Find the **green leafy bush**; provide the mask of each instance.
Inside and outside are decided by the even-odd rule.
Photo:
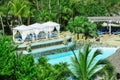
[[[83,33],[84,34],[86,38],[90,36],[91,37],[97,36],[97,27],[95,23],[92,23],[88,21],[87,17],[81,16],[79,16],[81,17],[77,16],[73,19],[71,18],[68,23],[68,27],[67,25],[66,30],[68,30],[72,32],[79,33]]]

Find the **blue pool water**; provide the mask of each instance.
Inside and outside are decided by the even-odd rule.
[[[69,64],[69,68],[72,70],[71,62],[72,64],[71,60],[71,56],[72,58],[74,56],[72,51],[68,51],[68,52],[59,53],[57,54],[47,55],[47,59],[48,57],[49,61],[47,61],[51,64],[56,64],[62,62],[67,62]],[[101,47],[103,48],[92,48],[91,52],[89,56],[92,56],[93,52],[97,50],[98,49],[100,49],[102,51],[102,55],[97,56],[96,59],[96,60],[103,59],[104,59],[110,56],[115,53],[118,48],[109,48],[103,47],[105,48]],[[79,52],[78,50],[77,50],[74,51],[77,56]],[[68,80],[73,80],[70,76]]]
[[[55,64],[61,62],[68,62],[66,63],[71,64],[71,57],[73,57],[74,56],[72,51],[68,51],[70,52],[65,52],[57,54],[48,55],[47,58],[50,60],[48,62],[51,64]],[[96,49],[100,49],[101,50],[103,54],[96,57],[97,60],[102,59],[104,59],[110,56],[115,53],[115,51],[119,48],[109,48],[103,47],[105,48],[92,48],[92,50],[89,56],[91,56],[94,51],[96,51]],[[73,51],[77,54],[75,55],[78,55],[78,50]]]

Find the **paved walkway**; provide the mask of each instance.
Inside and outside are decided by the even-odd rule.
[[[100,42],[104,44],[109,44],[107,45],[113,46],[120,47],[120,38],[119,34],[117,35],[111,34],[113,35],[105,34],[100,37]]]

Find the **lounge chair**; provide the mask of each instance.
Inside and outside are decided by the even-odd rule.
[[[98,30],[97,33],[98,35],[102,35],[104,33],[102,31]]]
[[[112,30],[112,33],[115,35],[119,34],[118,33],[118,31],[116,30]]]
[[[120,32],[120,30],[118,30],[114,29],[113,31],[112,29],[112,33],[115,35],[119,34]]]
[[[102,31],[102,33],[109,33],[109,30],[105,28],[103,28]]]
[[[15,37],[17,41],[22,41],[22,37],[21,36],[17,36]]]
[[[52,32],[51,37],[56,37],[58,34],[56,32]]]

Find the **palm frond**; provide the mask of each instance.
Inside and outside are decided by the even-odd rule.
[[[92,52],[92,51],[90,48],[90,44],[85,44],[87,45],[83,45],[85,46],[79,50],[79,52],[78,56],[76,56],[77,59],[74,58],[76,57],[72,57],[72,65],[74,72],[73,72],[76,77],[85,80],[83,79],[87,80],[85,79],[90,79],[94,76],[97,75],[95,74],[102,70],[105,66],[104,64],[106,64],[104,61],[100,60],[96,60],[96,57],[101,54],[102,54],[101,50],[97,49],[96,51]],[[93,55],[90,54],[92,53]]]
[[[101,50],[97,49],[94,53],[92,57],[90,59],[88,63],[87,68],[89,68],[94,60],[95,58],[96,57],[101,54],[102,54]]]

